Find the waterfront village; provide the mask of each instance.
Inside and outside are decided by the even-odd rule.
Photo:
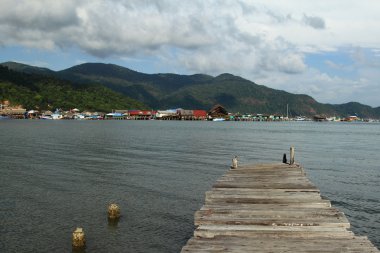
[[[49,110],[40,111],[36,110],[27,110],[19,106],[11,106],[9,101],[3,101],[0,104],[0,119],[31,119],[54,120],[198,120],[221,121],[313,121],[345,121],[378,122],[378,120],[368,120],[362,119],[355,115],[344,118],[336,117],[328,117],[324,115],[315,115],[311,118],[302,116],[290,117],[288,115],[268,114],[252,114],[230,113],[221,105],[216,105],[208,111],[204,110],[190,110],[178,108],[179,109],[155,110],[112,110],[112,112],[106,113],[99,112],[81,111],[76,108],[71,109],[67,111],[57,109],[53,112]]]

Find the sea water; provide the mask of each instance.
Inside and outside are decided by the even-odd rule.
[[[87,245],[86,252],[179,252],[193,234],[194,212],[204,204],[204,193],[211,188],[213,183],[228,170],[233,156],[238,155],[240,164],[281,162],[283,153],[289,153],[289,146],[295,146],[296,160],[304,166],[310,179],[333,204],[344,212],[350,221],[354,232],[359,235],[366,235],[376,246],[380,247],[380,124],[301,122],[222,122],[158,121],[66,121],[11,120],[0,122],[0,252],[71,252],[71,235],[77,226],[85,230]],[[122,216],[117,224],[109,224],[107,220],[107,205],[114,202],[120,205]]]

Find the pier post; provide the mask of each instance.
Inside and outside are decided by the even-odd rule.
[[[283,163],[287,164],[285,163],[287,163],[287,158],[285,152],[283,155]]]
[[[120,216],[120,208],[117,204],[113,203],[108,206],[108,218],[111,220],[115,220],[119,218]]]
[[[73,232],[72,237],[72,244],[73,248],[80,249],[84,248],[86,243],[85,239],[85,235],[83,229],[78,227],[77,227],[75,231]]]
[[[290,147],[290,159],[289,163],[290,165],[294,164],[295,158],[294,160],[295,154],[295,149],[292,145],[292,147]]]
[[[238,160],[236,155],[232,160],[232,164],[231,169],[237,169],[238,165]]]

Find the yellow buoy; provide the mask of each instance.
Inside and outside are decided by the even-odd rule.
[[[85,235],[83,229],[81,228],[76,228],[72,235],[72,246],[75,248],[84,248],[86,243],[85,239]]]
[[[108,206],[108,218],[113,220],[114,219],[118,219],[120,216],[120,208],[117,204],[113,203]]]

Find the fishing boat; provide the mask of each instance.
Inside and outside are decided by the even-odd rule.
[[[9,119],[11,118],[8,116],[4,116],[0,115],[0,120],[4,120]]]
[[[307,119],[303,116],[297,116],[295,119],[295,121],[304,121]]]
[[[52,115],[44,115],[40,116],[40,119],[45,120],[50,120],[54,119],[50,116]]]

